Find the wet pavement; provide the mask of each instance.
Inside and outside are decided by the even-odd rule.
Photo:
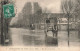
[[[49,32],[47,33],[48,35],[46,38],[44,31],[42,30],[30,30],[19,28],[10,28],[10,31],[9,31],[11,35],[12,41],[12,46],[68,46],[68,36],[67,31],[59,31],[58,33],[58,37],[57,38],[53,38],[52,33],[53,32]],[[80,46],[80,38],[78,38],[78,34],[77,31],[70,31],[70,35],[69,42],[70,46]]]

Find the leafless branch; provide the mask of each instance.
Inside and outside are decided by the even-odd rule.
[[[74,9],[74,2],[73,4],[72,0],[64,0],[66,1],[62,1],[61,4],[61,8],[62,12],[68,14],[69,15],[73,13]]]

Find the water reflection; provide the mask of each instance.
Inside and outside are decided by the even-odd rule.
[[[27,46],[29,45],[30,46],[34,45],[35,46],[39,45],[37,46],[45,46],[43,45],[48,46],[67,46],[68,44],[67,39],[68,41],[68,38],[67,31],[59,31],[58,33],[58,37],[57,38],[53,38],[52,33],[50,32],[46,33],[49,35],[47,37],[45,33],[43,32],[45,31],[39,30],[41,31],[37,30],[30,30],[19,28],[11,28],[10,31],[10,35],[12,39],[12,44],[14,45],[18,45],[16,44],[21,45],[21,44]],[[80,38],[78,38],[78,33],[75,31],[70,31],[70,37],[69,38],[70,46],[80,46]],[[76,33],[75,34],[75,32],[76,32]]]
[[[58,39],[56,38],[47,36],[45,39],[45,44],[48,46],[58,46]]]

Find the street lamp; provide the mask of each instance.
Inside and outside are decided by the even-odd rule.
[[[8,0],[1,0],[1,45],[4,45],[5,43],[5,38],[6,34],[4,34],[4,28],[3,23],[4,25],[4,20],[3,15],[4,17],[3,12],[3,5],[4,5],[8,3]],[[5,21],[6,21],[6,20],[5,19]]]

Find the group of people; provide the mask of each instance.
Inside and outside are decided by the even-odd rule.
[[[50,31],[52,32],[53,36],[53,37],[57,37],[58,31],[57,20],[54,20],[53,25],[52,25],[50,30],[48,30],[48,27],[49,29],[51,22],[50,24],[50,19],[47,19],[46,21],[47,27],[47,32]]]
[[[58,28],[57,25],[53,25],[50,30],[48,29],[47,28],[47,32],[50,31],[52,32],[53,36],[53,37],[57,37],[58,32]]]

